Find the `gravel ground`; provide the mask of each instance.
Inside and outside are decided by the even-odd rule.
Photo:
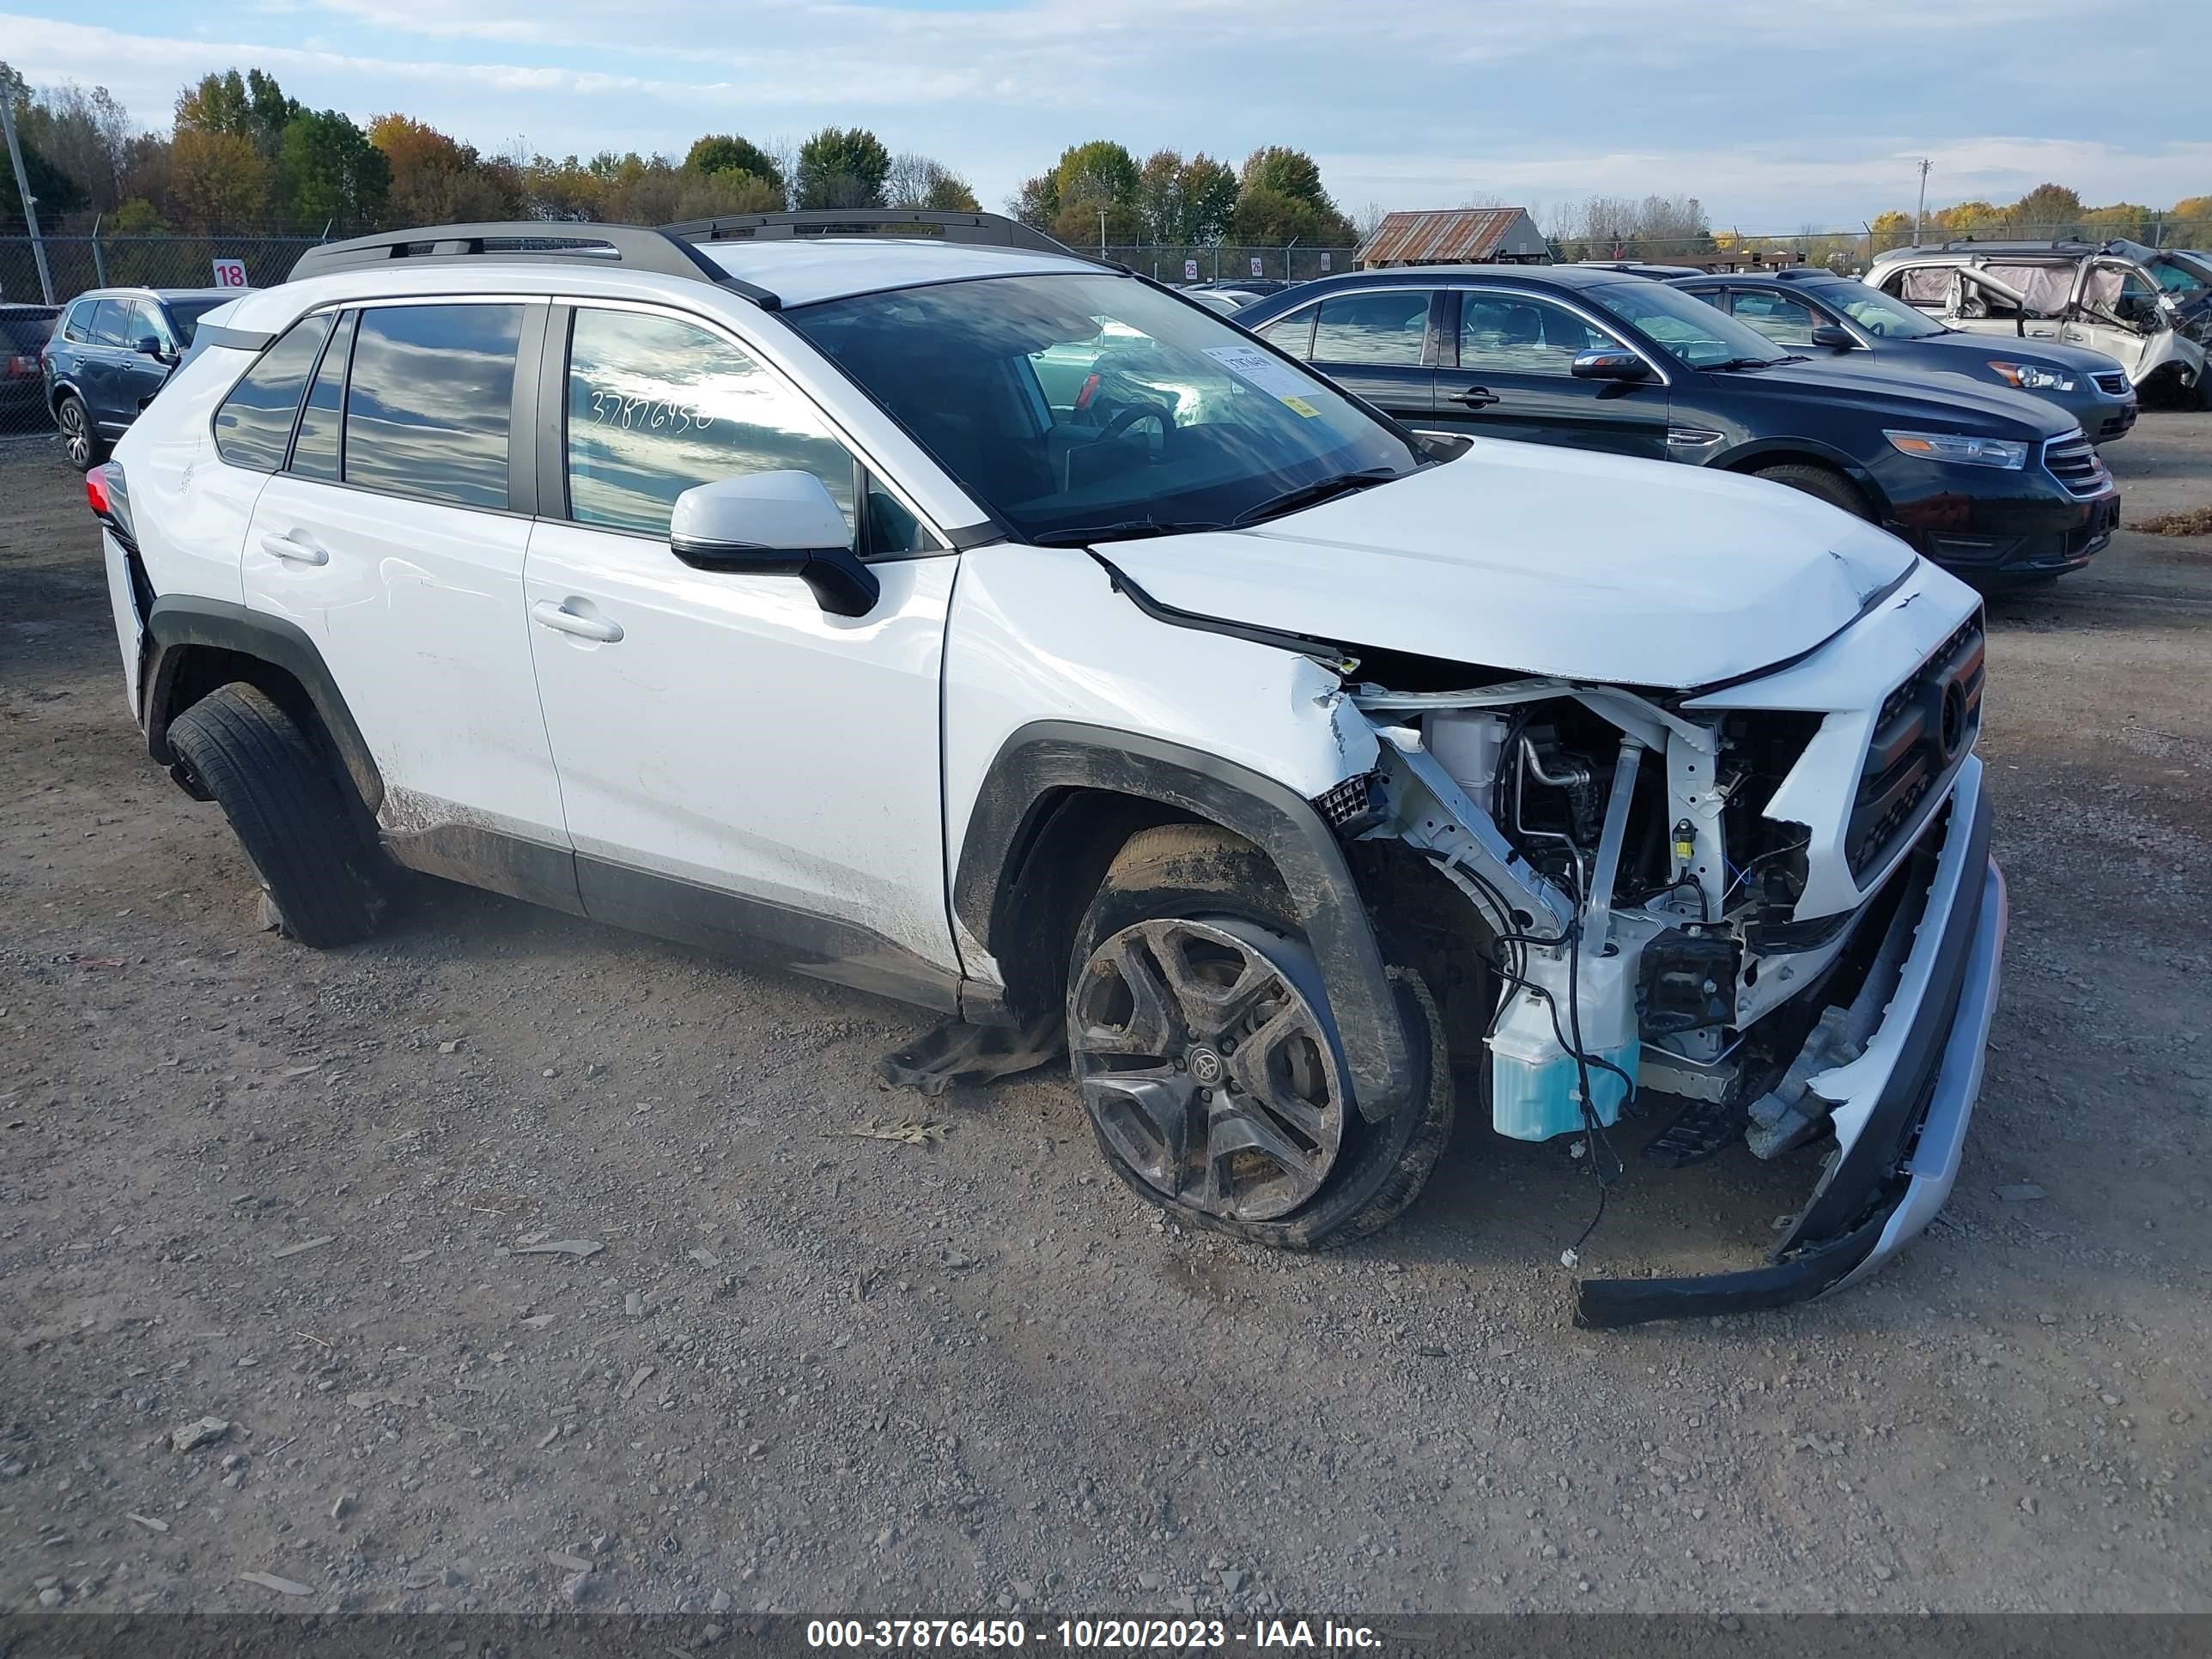
[[[1321,1259],[1273,1255],[1164,1225],[1106,1177],[1065,1080],[1050,1074],[928,1104],[950,1133],[915,1146],[847,1133],[926,1104],[878,1088],[872,1063],[927,1024],[898,1005],[721,963],[489,896],[441,887],[371,945],[319,955],[256,931],[250,875],[216,809],[191,803],[151,765],[127,719],[91,524],[50,442],[0,446],[0,1606],[144,1609],[787,1609],[816,1613],[1126,1610],[2212,1610],[2207,1130],[2212,1042],[2204,1033],[2212,541],[2123,534],[2092,571],[1994,610],[1988,738],[2014,908],[2006,991],[1963,1176],[1946,1218],[1873,1284],[1817,1308],[1613,1335],[1571,1329],[1560,1255],[1592,1211],[1584,1166],[1467,1125],[1416,1210],[1382,1238]],[[1635,1273],[1746,1264],[1812,1176],[1736,1155],[1680,1176],[1631,1161],[1583,1270]],[[2134,519],[2212,501],[2212,416],[2155,413],[2111,454]],[[207,1419],[206,1443],[176,1450],[172,1431]],[[588,1240],[587,1257],[526,1247]]]

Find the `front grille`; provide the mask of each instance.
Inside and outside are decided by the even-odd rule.
[[[2109,486],[2110,477],[2087,438],[2078,430],[2066,437],[2045,442],[2044,456],[2045,469],[2074,495],[2085,498],[2100,494]]]
[[[2107,442],[2124,435],[2131,429],[2137,418],[2137,406],[2131,403],[2117,414],[2108,417],[2101,422],[2097,439],[2100,443]]]
[[[2124,395],[2129,391],[2129,381],[2124,371],[2094,373],[2090,378],[2098,390],[2108,395],[2118,396]]]
[[[1863,877],[1893,851],[1899,836],[1910,828],[1929,795],[1971,748],[1978,730],[1984,674],[1984,638],[1982,617],[1978,611],[1885,700],[1880,710],[1855,799],[1845,841],[1848,861],[1855,878]]]

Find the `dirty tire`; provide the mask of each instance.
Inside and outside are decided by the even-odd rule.
[[[1312,1250],[1339,1247],[1372,1234],[1395,1220],[1417,1198],[1451,1135],[1455,1103],[1442,1020],[1436,1002],[1417,973],[1393,967],[1389,971],[1416,1073],[1405,1106],[1382,1123],[1369,1123],[1353,1105],[1344,1113],[1343,1138],[1334,1162],[1313,1197],[1279,1219],[1249,1221],[1209,1214],[1162,1191],[1122,1160],[1094,1120],[1091,1124],[1101,1156],[1131,1190],[1183,1223],[1277,1248]],[[1256,927],[1303,944],[1304,933],[1273,865],[1252,843],[1212,825],[1171,824],[1133,836],[1116,857],[1076,932],[1069,971],[1070,1049],[1076,1041],[1075,999],[1090,958],[1100,945],[1137,923],[1171,918],[1199,922],[1223,920]]]
[[[64,392],[56,404],[56,422],[63,439],[66,456],[71,466],[82,473],[106,459],[110,447],[100,439],[84,402],[73,392]]]
[[[179,715],[167,729],[170,746],[222,808],[261,879],[286,934],[310,946],[326,948],[358,942],[372,933],[385,905],[380,870],[337,777],[337,763],[311,734],[264,693],[248,684],[235,682],[216,690]]]
[[[1790,462],[1758,470],[1752,476],[1782,484],[1816,497],[1869,522],[1878,521],[1864,496],[1847,477],[1828,467]]]

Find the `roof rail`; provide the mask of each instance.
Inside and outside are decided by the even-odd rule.
[[[837,209],[726,215],[663,226],[666,234],[690,241],[779,240],[814,236],[862,236],[911,235],[955,242],[1013,247],[1081,258],[1089,258],[1042,232],[1007,216],[994,213],[914,209]]]
[[[780,309],[781,300],[771,291],[727,274],[685,240],[660,230],[635,226],[588,222],[528,221],[421,227],[380,233],[309,248],[295,263],[287,280],[300,280],[342,270],[365,268],[399,261],[445,264],[488,259],[502,262],[599,263],[709,283],[742,295],[767,310]]]

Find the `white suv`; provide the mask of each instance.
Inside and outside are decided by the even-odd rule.
[[[1604,1176],[1623,1107],[1668,1124],[1644,1151],[1656,1165],[1690,1164],[1746,1138],[1761,1157],[1802,1152],[1810,1196],[1765,1267],[1714,1278],[1583,1281],[1577,1316],[1592,1325],[1758,1307],[1814,1296],[1866,1273],[1923,1225],[1948,1194],[1978,1089],[2005,921],[1978,759],[1984,630],[1975,595],[1879,529],[1780,485],[1590,453],[1414,434],[1197,304],[988,216],[918,215],[912,236],[797,235],[788,219],[686,228],[465,225],[337,243],[200,327],[201,348],[92,478],[131,704],[156,760],[228,814],[287,931],[316,946],[368,935],[404,866],[910,1000],[1006,1037],[1002,1068],[1066,1049],[1103,1156],[1136,1192],[1191,1223],[1302,1248],[1371,1232],[1413,1200],[1463,1106],[1514,1138],[1586,1137]]]

